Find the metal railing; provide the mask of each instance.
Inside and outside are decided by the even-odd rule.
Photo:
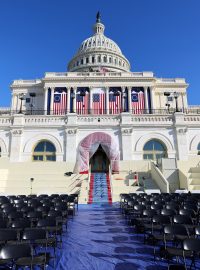
[[[53,111],[40,109],[36,110],[21,110],[23,111],[16,110],[12,110],[1,108],[0,109],[0,116],[6,115],[8,116],[16,114],[33,115],[64,115],[72,113],[76,113],[78,115],[118,115],[124,112],[130,113],[133,115],[171,115],[175,113],[177,111],[174,109],[169,109],[171,110],[163,109],[133,109],[129,111],[120,109],[110,110],[103,109],[99,110],[91,109],[83,109],[74,111],[70,110],[63,110]],[[178,111],[188,115],[191,114],[195,114],[200,115],[200,109],[197,108],[193,109],[190,108],[186,109],[182,109]]]
[[[79,115],[116,115],[120,114],[124,112],[128,112],[134,115],[154,114],[172,114],[175,112],[173,111],[169,111],[165,109],[158,109],[144,110],[140,109],[128,111],[123,111],[122,109],[108,110],[108,111],[104,109],[100,110],[89,109],[85,110],[84,109],[75,111],[69,110],[50,111],[42,110],[24,110],[20,111],[14,110],[1,110],[1,107],[0,109],[0,115],[12,115],[16,114],[33,115],[65,115],[71,113],[75,113]],[[200,114],[200,109],[199,112]]]

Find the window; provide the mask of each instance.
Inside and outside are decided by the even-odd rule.
[[[40,142],[35,146],[33,153],[33,161],[56,161],[56,151],[55,147],[51,142],[44,140]]]
[[[143,159],[149,159],[157,161],[157,163],[160,163],[162,158],[167,157],[167,152],[166,148],[164,144],[157,140],[150,140],[144,145],[143,152]]]
[[[197,148],[198,152],[198,155],[200,155],[200,143],[199,143]]]
[[[101,56],[98,56],[98,62],[101,62]]]
[[[81,59],[81,65],[83,65],[83,59]]]
[[[92,59],[92,63],[96,62],[95,61],[95,57],[93,55]]]
[[[107,57],[105,55],[104,57],[104,61],[106,64],[107,60]]]
[[[87,56],[86,60],[86,64],[90,63],[89,62],[89,58]]]
[[[0,158],[1,156],[1,146],[0,148]]]

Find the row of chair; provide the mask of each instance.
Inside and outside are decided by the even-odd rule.
[[[62,249],[62,236],[67,230],[67,221],[69,215],[74,216],[75,212],[75,205],[78,211],[78,194],[69,195],[65,194],[59,195],[57,194],[49,195],[44,194],[39,196],[34,195],[28,196],[23,195],[17,196],[0,196],[0,267],[23,268],[29,267],[31,269],[36,265],[43,269],[53,260],[53,266],[55,269],[56,255],[56,248]]]
[[[193,194],[182,195],[178,194],[152,194],[150,195],[142,193],[144,194],[121,194],[120,207],[129,225],[134,227],[135,231],[138,233],[143,233],[144,238],[144,242],[153,245],[153,251],[154,259],[156,259],[157,251],[159,256],[167,259],[169,266],[170,259],[175,257],[178,263],[178,258],[183,258],[184,262],[183,268],[187,270],[187,259],[191,258],[191,265],[195,265],[196,258],[199,260],[200,250],[200,226],[199,219],[200,199],[199,195]]]

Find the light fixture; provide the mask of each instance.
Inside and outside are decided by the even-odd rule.
[[[85,96],[85,91],[81,90],[80,92],[80,96]]]
[[[179,93],[175,92],[174,91],[174,96],[176,104],[176,112],[179,112],[178,105],[178,101],[177,100],[179,96]]]
[[[25,94],[23,93],[22,92],[19,96],[20,102],[21,100],[20,105],[20,109],[18,113],[22,113],[22,102],[25,98]]]
[[[120,95],[119,91],[115,91],[114,94],[114,96],[120,96]]]

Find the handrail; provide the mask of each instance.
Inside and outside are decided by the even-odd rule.
[[[151,161],[151,175],[155,177],[152,177],[154,181],[155,181],[159,188],[160,188],[161,192],[165,192],[169,193],[170,189],[169,191],[169,183],[164,176],[157,166],[155,165],[154,161]]]
[[[112,172],[110,164],[109,167],[109,177],[110,183],[111,195],[112,197],[113,192],[112,179]]]
[[[91,179],[91,164],[89,165],[88,176],[87,189],[87,194],[89,195],[90,179]]]

